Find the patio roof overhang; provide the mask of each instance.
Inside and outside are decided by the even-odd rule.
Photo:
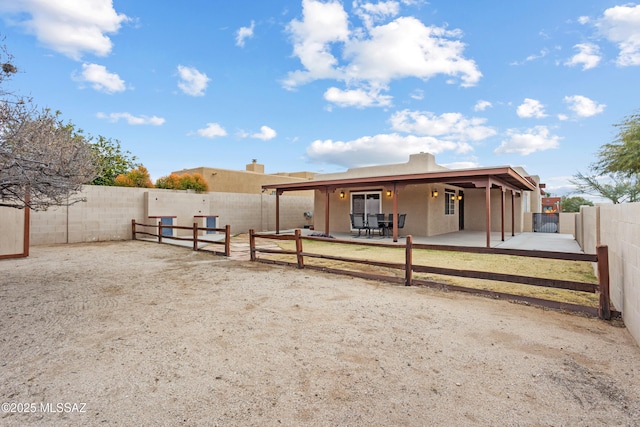
[[[398,234],[397,224],[398,210],[398,191],[407,185],[416,184],[448,184],[464,188],[485,188],[486,222],[487,247],[490,247],[490,233],[491,229],[490,214],[491,197],[490,190],[495,187],[502,189],[501,209],[502,213],[502,240],[504,240],[505,200],[505,191],[511,191],[512,201],[511,205],[513,210],[513,198],[515,194],[524,191],[535,191],[537,187],[533,180],[520,174],[509,166],[498,167],[439,171],[420,173],[378,176],[342,178],[323,180],[317,180],[295,183],[266,184],[262,186],[263,190],[275,189],[276,195],[276,233],[279,233],[279,197],[283,192],[290,191],[317,190],[324,192],[326,196],[325,209],[325,234],[329,234],[329,194],[340,188],[350,188],[380,186],[393,191],[393,211],[394,215],[393,234],[393,240],[397,242]],[[512,211],[512,235],[514,228],[514,215]]]

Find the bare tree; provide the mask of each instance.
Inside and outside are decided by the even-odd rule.
[[[81,200],[74,195],[81,189],[82,184],[90,182],[96,175],[97,170],[95,154],[83,136],[75,131],[73,125],[62,122],[58,113],[54,113],[47,109],[39,110],[31,105],[30,100],[6,92],[0,87],[0,165],[0,206],[19,208],[29,207],[35,210],[45,210],[52,205],[67,205]],[[13,75],[17,70],[4,46],[0,49],[0,83]]]

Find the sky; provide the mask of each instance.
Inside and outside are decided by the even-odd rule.
[[[569,194],[574,173],[587,173],[601,146],[616,139],[616,124],[640,109],[640,3],[602,0],[491,0],[456,2],[441,0],[340,1],[336,0],[190,0],[182,2],[99,0],[0,0],[0,34],[19,71],[3,88],[32,98],[37,105],[57,110],[88,136],[112,138],[148,169],[153,180],[177,170],[202,166],[241,170],[254,159],[265,166],[265,173],[308,171],[327,174],[361,166],[407,162],[411,153],[431,152],[438,163],[451,168],[521,166],[546,184],[546,190],[554,195]]]

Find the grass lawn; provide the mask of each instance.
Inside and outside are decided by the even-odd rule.
[[[556,260],[500,255],[413,249],[413,264],[454,269],[482,271],[598,284],[591,263],[585,262]],[[503,282],[419,273],[414,273],[413,277],[454,285],[546,299],[592,307],[598,307],[598,294]],[[405,260],[405,248],[390,248],[303,240],[303,251],[308,253],[404,264]],[[389,276],[404,277],[404,271],[339,261],[305,257],[305,265],[335,268],[354,271],[362,271]],[[258,254],[259,258],[296,262],[294,255]],[[282,250],[295,250],[295,241],[273,240]]]

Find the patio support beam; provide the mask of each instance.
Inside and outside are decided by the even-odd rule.
[[[485,205],[486,213],[485,211],[486,219],[486,247],[489,248],[491,247],[491,199],[490,195],[491,187],[491,183],[490,179],[487,179],[485,189]]]
[[[512,237],[515,236],[515,191],[511,189],[511,225]]]
[[[279,201],[280,196],[283,192],[279,190],[276,190],[276,216],[275,220],[276,224],[276,234],[279,234],[280,228],[279,220],[280,218],[280,205]]]
[[[501,241],[505,241],[505,203],[506,189],[503,187],[501,187]]]
[[[397,187],[397,183],[394,182],[393,193],[393,225],[392,223],[393,229],[393,242],[397,242],[398,240],[398,212]]]
[[[325,188],[325,227],[324,234],[328,236],[330,234],[329,232],[330,220],[329,222],[330,206],[329,208],[330,202],[330,191],[328,186],[326,187]]]

